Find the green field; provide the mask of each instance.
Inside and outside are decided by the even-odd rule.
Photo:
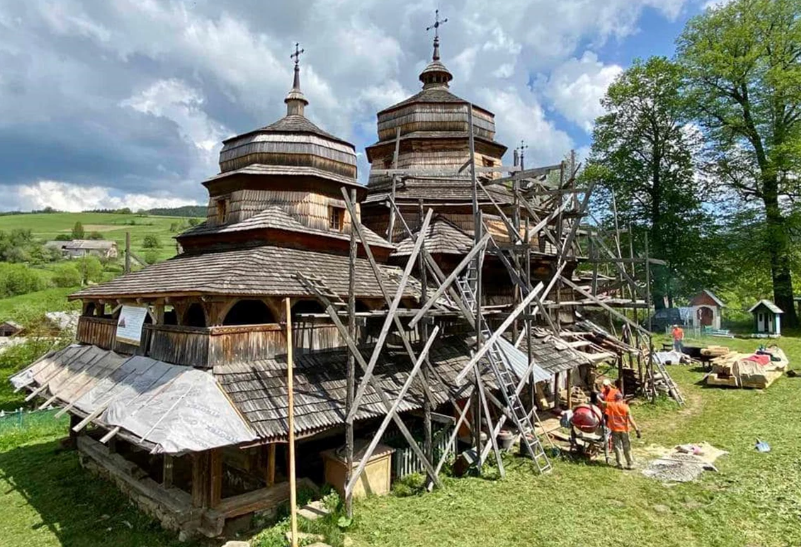
[[[552,473],[537,477],[525,460],[508,458],[506,479],[500,480],[485,478],[444,478],[444,489],[408,496],[375,497],[357,502],[355,523],[345,532],[356,545],[408,546],[525,545],[576,546],[788,546],[801,545],[801,409],[798,404],[801,380],[783,376],[766,391],[713,389],[698,384],[704,373],[688,366],[670,368],[689,402],[682,410],[670,402],[637,405],[632,409],[645,434],[634,446],[637,452],[650,444],[668,447],[681,443],[707,441],[730,453],[717,461],[719,473],[705,472],[697,482],[668,487],[646,478],[636,471],[620,471],[606,466],[558,460]],[[153,522],[132,508],[114,488],[79,468],[75,452],[63,449],[59,441],[66,433],[66,424],[43,420],[24,432],[0,430],[0,536],[5,547],[178,545],[176,535],[163,532]],[[801,361],[801,338],[779,339],[793,366]],[[769,441],[773,451],[765,454],[753,450],[756,437]],[[754,350],[759,341],[722,341],[742,350]],[[18,406],[20,397],[3,389],[6,409]],[[253,543],[272,546],[275,533],[263,532]],[[2,380],[16,367],[0,361]],[[335,547],[343,542],[341,534],[328,538]]]
[[[95,231],[100,232],[104,239],[116,241],[121,256],[124,249],[126,232],[130,232],[133,252],[143,259],[147,250],[142,247],[143,238],[148,235],[155,235],[161,243],[161,248],[157,250],[160,261],[176,255],[175,242],[172,238],[188,227],[188,218],[148,215],[81,212],[83,213],[45,213],[10,215],[0,215],[0,230],[7,231],[19,228],[32,230],[35,236],[42,240],[51,240],[62,234],[70,234],[75,223],[81,221],[86,234]],[[171,227],[178,230],[171,232]]]

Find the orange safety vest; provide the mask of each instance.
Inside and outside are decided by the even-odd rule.
[[[616,387],[610,386],[604,390],[602,394],[605,402],[608,403],[616,402],[615,401],[616,394],[620,392]]]
[[[628,418],[630,410],[627,404],[623,402],[612,402],[606,404],[606,409],[608,420],[608,425],[612,432],[628,432],[629,430]]]

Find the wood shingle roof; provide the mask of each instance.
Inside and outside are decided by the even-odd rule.
[[[157,296],[161,295],[202,294],[252,296],[311,296],[295,276],[299,272],[312,271],[339,295],[348,295],[349,256],[268,245],[240,249],[181,254],[171,259],[122,276],[106,283],[84,289],[74,294],[70,298]],[[358,258],[356,262],[356,295],[360,298],[382,298],[383,295],[367,259]],[[390,266],[380,266],[387,277],[389,291],[396,291],[401,269]],[[411,289],[407,296],[415,296]]]

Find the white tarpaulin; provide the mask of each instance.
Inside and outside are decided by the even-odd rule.
[[[95,422],[109,429],[118,427],[143,444],[155,445],[154,453],[177,454],[251,442],[257,438],[210,373],[189,367],[169,364],[141,356],[127,357],[91,346],[71,346],[43,359],[10,379],[15,386],[35,388],[46,384],[47,388],[41,395],[54,395],[63,403],[70,404],[82,414],[95,416]]]
[[[122,306],[119,317],[117,322],[116,339],[122,342],[138,346],[141,342],[142,330],[148,311],[146,307]]]

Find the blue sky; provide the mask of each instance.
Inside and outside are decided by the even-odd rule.
[[[26,210],[48,206],[66,210],[125,206],[141,208],[203,202],[206,194],[200,183],[216,173],[220,140],[271,123],[284,114],[283,98],[291,84],[291,45],[298,40],[306,50],[302,63],[303,89],[311,103],[306,115],[323,128],[355,143],[358,153],[375,140],[375,113],[419,90],[418,74],[431,57],[431,35],[425,31],[437,7],[449,21],[442,29],[442,59],[454,75],[451,91],[496,113],[497,138],[512,149],[522,138],[528,142],[527,165],[556,163],[573,148],[584,155],[591,141],[592,120],[602,112],[598,101],[611,81],[636,57],[673,54],[675,40],[688,18],[701,12],[705,0],[507,0],[503,2],[430,0],[314,0],[309,2],[244,0],[117,0],[113,3],[75,0],[0,0],[0,193],[0,210]],[[368,167],[362,155],[359,174],[364,178]]]

